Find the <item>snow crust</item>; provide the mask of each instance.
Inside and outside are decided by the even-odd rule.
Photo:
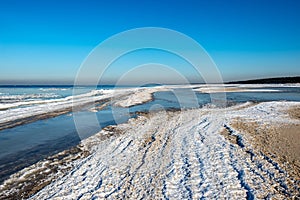
[[[117,132],[105,130],[83,141],[82,145],[91,152],[90,156],[77,162],[75,167],[71,172],[52,183],[35,195],[30,199],[175,199],[262,199],[266,198],[275,199],[292,198],[294,194],[290,191],[289,184],[295,181],[274,161],[256,150],[242,135],[231,127],[229,121],[238,117],[249,119],[255,119],[262,122],[269,121],[296,123],[285,114],[283,110],[295,105],[300,105],[300,102],[267,102],[254,105],[247,103],[226,109],[206,108],[174,112],[161,112],[153,114],[147,117],[141,116],[136,119],[131,119],[127,124],[121,124],[116,127]],[[240,139],[238,144],[232,144],[218,133],[224,126]],[[112,135],[105,140],[101,139],[101,135]],[[277,191],[285,191],[281,193]]]
[[[18,102],[10,104],[0,104],[0,109],[8,109],[0,111],[0,123],[12,121],[29,117],[46,113],[50,113],[64,109],[70,108],[73,106],[77,106],[82,105],[104,99],[109,98],[112,96],[113,91],[100,90],[96,90],[85,94],[67,97],[59,99],[55,99],[35,101],[23,102]],[[22,107],[19,106],[31,105],[32,106]]]
[[[156,86],[158,87],[148,88],[136,88],[131,90],[131,95],[127,95],[125,98],[120,100],[115,103],[116,106],[125,107],[129,107],[135,105],[144,103],[152,100],[152,97],[153,93],[160,91],[167,91],[171,89],[163,86]]]

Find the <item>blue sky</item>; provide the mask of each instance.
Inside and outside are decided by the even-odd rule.
[[[225,81],[266,77],[293,76],[300,75],[300,1],[294,0],[263,0],[241,1],[237,0],[187,1],[170,0],[166,1],[136,1],[132,0],[124,1],[103,1],[55,0],[31,1],[0,0],[0,84],[7,83],[72,83],[75,76],[81,64],[91,50],[104,40],[115,34],[130,29],[142,27],[162,27],[172,29],[183,33],[194,39],[205,48],[215,62]],[[182,65],[177,68],[183,72],[189,71],[184,75],[196,82],[198,77],[193,77],[192,70],[185,70],[191,66]],[[133,64],[135,59],[149,56],[149,51],[124,59],[129,66],[131,57]],[[141,72],[137,79],[144,79],[150,77],[149,73]],[[173,57],[160,55],[158,59],[168,61]],[[123,71],[115,67],[115,73]],[[108,75],[106,81],[110,82]],[[153,56],[158,55],[156,51]]]

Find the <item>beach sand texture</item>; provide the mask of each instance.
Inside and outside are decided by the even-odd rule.
[[[145,114],[124,124],[108,127],[97,134],[83,141],[80,147],[85,156],[80,156],[72,161],[68,160],[69,167],[62,176],[53,178],[50,183],[30,199],[45,199],[49,198],[58,199],[89,199],[93,198],[122,199],[136,199],[140,198],[157,199],[165,198],[174,199],[197,199],[203,197],[211,199],[243,199],[262,198],[288,199],[299,198],[299,126],[299,103],[293,102],[267,102],[256,104],[248,103],[231,107],[226,109],[206,108],[181,111],[165,111]],[[9,189],[8,185],[12,182],[16,183],[23,176],[21,172],[1,185],[1,197],[12,198],[12,194],[20,195],[21,188],[17,194],[15,189]],[[22,190],[25,198],[28,191]]]

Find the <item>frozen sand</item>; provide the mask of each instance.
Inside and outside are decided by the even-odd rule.
[[[231,125],[237,130],[247,136],[256,147],[258,149],[262,151],[267,154],[282,165],[285,170],[296,179],[300,181],[300,119],[300,105],[295,105],[287,109],[283,109],[285,113],[289,115],[292,119],[291,123],[281,122],[272,122],[272,120],[249,120],[245,121],[239,118],[232,120]],[[286,163],[292,163],[290,165]]]
[[[82,142],[83,150],[89,152],[87,156],[69,163],[70,171],[50,184],[30,199],[91,199],[95,198],[120,199],[137,199],[141,198],[152,199],[197,199],[203,197],[210,199],[231,199],[274,198],[279,199],[292,198],[299,194],[299,177],[287,170],[293,167],[293,163],[282,162],[279,155],[270,156],[270,150],[274,153],[274,149],[269,148],[263,149],[253,140],[253,136],[234,124],[238,120],[250,124],[254,121],[261,127],[273,124],[299,125],[299,120],[290,117],[286,110],[293,106],[300,106],[298,102],[267,102],[253,105],[249,103],[225,109],[197,109],[178,112],[161,112],[150,114],[131,120],[127,123],[108,128]],[[16,176],[4,183],[16,182],[20,179]],[[2,194],[13,193],[11,190],[1,192]],[[284,145],[285,140],[281,138]],[[267,134],[263,132],[259,134]]]

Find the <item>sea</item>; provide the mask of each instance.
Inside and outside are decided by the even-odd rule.
[[[35,121],[10,128],[4,129],[0,131],[0,184],[12,174],[49,156],[78,145],[83,138],[78,135],[78,129],[75,125],[72,111],[60,115]],[[95,87],[87,86],[46,85],[33,85],[13,86],[0,86],[0,115],[9,110],[33,106],[38,105],[46,101],[50,101],[64,99],[72,96],[76,89],[76,95],[87,94],[93,91],[102,90],[113,90],[117,87],[109,85],[103,85]],[[160,109],[182,109],[182,102],[178,101],[178,96],[171,91],[160,91],[154,93],[152,101],[130,107],[129,112],[123,108],[114,108],[113,105],[108,105],[102,109],[98,110],[91,110],[89,107],[76,111],[76,115],[83,119],[85,123],[81,123],[79,128],[85,131],[85,137],[88,137],[98,132],[103,128],[107,126],[125,122],[132,118],[137,117],[138,113],[143,112],[147,112],[158,104]],[[259,85],[256,89],[264,89],[264,92],[234,92],[226,93],[226,98],[228,106],[246,102],[283,101],[300,101],[300,86],[267,86]],[[210,94],[196,92],[197,105],[191,103],[189,107],[189,98],[185,100],[186,109],[190,108],[206,106],[212,104]],[[96,114],[100,126],[89,123]],[[119,115],[118,120],[113,113],[117,109],[120,114],[124,110],[124,114]],[[182,88],[178,88],[176,92],[184,94],[186,89]],[[127,88],[130,86],[122,86],[121,87]]]

